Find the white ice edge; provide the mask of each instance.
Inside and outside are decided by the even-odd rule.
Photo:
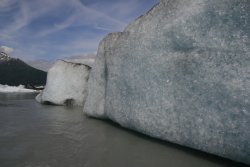
[[[15,86],[1,85],[0,83],[0,93],[27,93],[38,92],[40,91],[30,89],[26,89],[24,86],[24,85]]]

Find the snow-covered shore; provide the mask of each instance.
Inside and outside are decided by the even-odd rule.
[[[23,85],[16,86],[18,87],[14,86],[2,85],[0,83],[0,93],[28,93],[39,92],[39,91],[30,89],[26,89]]]

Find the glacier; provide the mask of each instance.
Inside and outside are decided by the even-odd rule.
[[[95,63],[91,71],[88,86],[88,94],[83,111],[88,115],[93,117],[109,119],[123,126],[151,136],[157,138],[213,154],[250,165],[250,76],[250,14],[250,2],[239,0],[161,0],[159,4],[152,8],[148,13],[131,23],[123,32],[110,34],[101,41]]]
[[[85,60],[59,60],[48,70],[47,80],[45,88],[36,98],[37,101],[44,104],[65,105],[71,105],[82,106],[85,101],[87,93],[87,84],[91,67],[94,61],[89,59]]]

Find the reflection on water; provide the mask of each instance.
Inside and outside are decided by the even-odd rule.
[[[34,97],[39,93],[35,93],[34,92],[30,93],[0,93],[0,100],[3,101],[18,100],[33,99],[34,99]]]
[[[137,133],[124,129],[113,123],[89,118],[82,114],[81,108],[71,108],[55,106],[46,106],[38,104],[33,100],[36,94],[25,94],[21,95],[13,94],[0,94],[0,166],[7,167],[23,167],[84,167],[141,167],[150,167],[154,166],[159,167],[163,166],[176,167],[220,167],[225,166],[229,167],[244,166],[224,159],[165,142],[153,139]]]

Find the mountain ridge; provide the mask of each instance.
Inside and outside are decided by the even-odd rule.
[[[23,61],[17,58],[13,58],[2,52],[0,54],[0,84],[12,86],[24,85],[29,88],[33,88],[36,86],[46,85],[46,79],[47,73],[43,71],[30,66]]]

